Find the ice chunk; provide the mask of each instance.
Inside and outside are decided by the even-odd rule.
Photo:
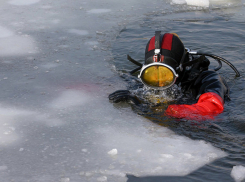
[[[177,4],[186,4],[186,0],[172,0],[172,3]]]
[[[41,0],[11,0],[7,3],[14,5],[22,6],[23,5],[29,5],[34,4],[39,2]]]
[[[240,182],[245,179],[245,167],[240,165],[238,166],[234,166],[231,172],[231,176],[233,177],[236,182]]]
[[[113,161],[113,165],[120,166],[120,172],[124,174],[129,172],[135,175],[174,175],[181,176],[189,174],[204,165],[227,155],[226,153],[214,147],[209,143],[202,141],[192,140],[186,137],[176,135],[166,128],[158,126],[153,127],[149,122],[144,123],[141,118],[141,123],[137,121],[137,129],[134,128],[133,132],[125,126],[118,128],[110,126],[100,127],[95,129],[95,133],[101,134],[100,140],[98,146],[99,148],[107,147],[102,150],[109,148],[115,148],[107,153],[116,155],[118,149],[121,155],[117,154],[117,157],[112,159]],[[127,113],[127,125],[131,126],[133,121],[136,122],[137,118],[129,119],[129,113]],[[124,123],[123,118],[121,119],[114,119],[113,121],[117,123]],[[151,130],[150,135],[147,126],[149,123]],[[141,152],[136,152],[140,149]],[[117,166],[115,170],[117,170]]]
[[[239,2],[239,0],[210,0],[210,4],[215,5],[230,5],[234,3],[235,4]]]
[[[209,0],[172,0],[172,3],[177,4],[183,4],[187,3],[187,5],[195,6],[208,7],[209,7]]]
[[[118,152],[117,149],[113,149],[109,151],[108,154],[114,156],[112,155],[117,155]]]
[[[189,5],[196,6],[209,7],[209,0],[186,0],[188,6]]]

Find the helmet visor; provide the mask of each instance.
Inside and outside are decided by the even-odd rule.
[[[142,68],[140,75],[140,78],[141,80],[146,86],[154,88],[159,88],[163,89],[167,88],[171,86],[175,83],[177,76],[178,76],[172,68],[167,65],[159,63],[157,64],[152,63],[154,64],[147,65],[147,66]]]

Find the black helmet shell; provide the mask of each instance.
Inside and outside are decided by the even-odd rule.
[[[177,66],[179,65],[185,49],[183,44],[177,34],[171,33],[166,33],[163,35],[161,35],[160,39],[161,41],[160,46],[161,44],[160,54],[164,56],[164,57],[168,57],[174,59],[176,62]],[[149,64],[155,62],[153,61],[153,57],[155,54],[155,36],[154,35],[149,41],[146,46],[145,53],[145,64]]]

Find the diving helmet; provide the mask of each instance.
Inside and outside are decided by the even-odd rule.
[[[145,51],[145,62],[140,71],[139,77],[143,84],[150,88],[159,89],[165,89],[171,87],[176,81],[178,77],[178,73],[182,71],[182,63],[184,62],[186,53],[185,48],[182,42],[179,38],[177,34],[171,33],[166,33],[162,36],[160,31],[156,31],[155,36],[151,38],[147,44]]]

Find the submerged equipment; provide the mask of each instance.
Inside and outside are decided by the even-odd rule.
[[[129,72],[133,74],[140,70],[138,77],[145,86],[152,88],[161,90],[166,89],[170,87],[175,83],[179,73],[183,71],[185,67],[190,66],[200,61],[199,59],[195,59],[190,61],[185,59],[187,54],[192,55],[202,55],[210,57],[216,60],[220,65],[213,70],[218,71],[222,66],[221,60],[222,61],[229,65],[236,73],[236,77],[240,77],[240,74],[236,68],[228,61],[221,57],[211,54],[193,51],[187,48],[185,48],[183,44],[177,35],[178,34],[171,34],[167,33],[162,36],[160,31],[155,31],[155,37],[152,37],[148,43],[146,49],[146,55],[145,64],[142,64],[137,61],[133,59],[128,55],[127,56],[128,60],[135,64],[139,66],[139,67]],[[174,47],[172,50],[171,46]],[[165,44],[171,44],[169,45]]]

